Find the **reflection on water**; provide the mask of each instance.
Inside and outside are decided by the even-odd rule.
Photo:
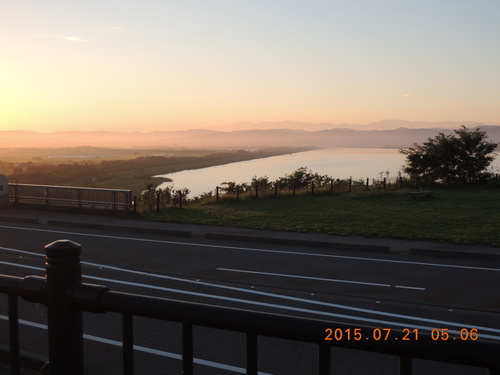
[[[396,177],[404,162],[404,156],[396,149],[354,148],[326,148],[316,150],[252,160],[194,170],[188,170],[159,176],[171,178],[174,182],[166,182],[159,186],[162,187],[173,184],[176,188],[187,188],[191,191],[190,196],[194,197],[204,192],[213,191],[216,186],[226,181],[232,181],[237,183],[250,182],[253,176],[262,177],[267,176],[273,180],[292,172],[301,167],[306,167],[320,174],[326,174],[332,177],[342,179],[352,177],[353,179],[380,178],[380,172],[388,171],[391,177]]]

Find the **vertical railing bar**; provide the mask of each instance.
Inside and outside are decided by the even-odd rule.
[[[252,333],[247,333],[246,336],[246,375],[258,375],[258,346],[257,335]]]
[[[403,356],[399,357],[399,374],[402,375],[411,375],[412,373],[412,358],[410,357]]]
[[[190,321],[185,321],[181,323],[182,335],[182,369],[183,367],[182,375],[192,375],[194,371],[193,366],[194,361],[193,360],[193,334],[192,325]]]
[[[11,375],[20,375],[20,347],[19,332],[18,309],[18,305],[17,296],[9,293],[8,298],[9,320],[10,361],[11,371]]]
[[[330,373],[331,364],[330,353],[330,345],[320,344],[318,348],[318,374],[321,375],[329,375]]]
[[[123,344],[122,348],[123,362],[123,375],[134,375],[134,361],[133,354],[134,356],[133,345],[133,315],[126,313],[122,313],[122,336]]]

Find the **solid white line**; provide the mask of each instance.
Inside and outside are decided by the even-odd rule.
[[[299,252],[276,250],[253,248],[230,246],[215,245],[195,243],[174,241],[158,240],[129,237],[124,237],[105,235],[100,235],[85,233],[61,231],[10,226],[6,226],[0,225],[0,228],[12,229],[62,234],[102,238],[130,241],[170,244],[196,247],[215,248],[233,250],[247,251],[269,253],[304,256],[323,257],[330,258],[356,260],[386,263],[405,264],[421,266],[438,267],[464,269],[487,271],[500,272],[500,269],[479,267],[465,266],[445,264],[420,262],[402,261],[386,259],[368,258],[364,257],[344,256],[328,254],[314,253]],[[7,250],[8,248],[3,248]]]
[[[396,285],[393,287],[403,289],[417,290],[421,290],[422,291],[426,290],[426,288],[418,287],[404,286]]]
[[[155,274],[147,274],[142,272],[123,270],[123,272],[139,273],[151,277],[201,285],[247,293],[315,305],[337,308],[350,311],[354,311],[374,315],[378,315],[413,321],[420,321],[429,324],[436,324],[433,326],[426,326],[388,321],[377,319],[366,318],[343,314],[332,313],[316,310],[300,308],[290,306],[260,302],[235,298],[182,290],[118,280],[84,275],[83,277],[100,281],[104,281],[112,283],[139,287],[149,289],[158,290],[207,298],[234,302],[251,305],[268,307],[329,317],[342,318],[353,321],[361,321],[375,324],[376,326],[388,325],[405,328],[417,328],[429,331],[437,327],[446,327],[451,328],[454,326],[459,329],[466,328],[475,328],[479,330],[500,333],[500,329],[447,321],[417,317],[413,316],[385,312],[317,301],[265,292],[240,288],[184,279],[175,277]],[[480,337],[488,337],[496,340],[500,340],[500,336],[483,335]],[[1,262],[1,263],[19,267],[24,267],[16,263]],[[43,268],[30,267],[28,268],[35,269],[45,272]]]
[[[323,281],[342,283],[355,284],[374,286],[383,287],[391,287],[391,284],[383,284],[367,282],[355,281],[344,280],[312,277],[284,274],[272,273],[256,271],[252,271],[232,269],[222,268],[218,268],[215,270],[224,271],[242,273],[262,275],[282,277],[303,279]]]
[[[246,374],[246,369],[239,367],[206,360],[197,358],[193,358],[193,362],[196,364],[220,369],[237,373]],[[152,354],[177,360],[182,360],[182,355],[160,350],[137,345],[133,345],[134,350],[141,352]],[[83,337],[88,340],[102,343],[114,346],[120,347],[124,346],[122,342],[92,335],[84,334]],[[36,328],[46,330],[48,329],[47,325],[19,319],[19,324],[20,324]],[[0,315],[0,320],[8,320],[8,316]],[[271,374],[262,372],[258,372],[258,374],[267,375],[273,375]]]
[[[44,272],[45,270],[44,268],[31,266],[25,265],[21,265],[14,263],[2,261],[0,261],[0,264],[2,264],[17,267],[29,269],[36,270]]]

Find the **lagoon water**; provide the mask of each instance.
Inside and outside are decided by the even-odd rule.
[[[306,167],[322,175],[326,174],[332,177],[342,179],[352,177],[354,179],[379,178],[381,172],[389,171],[389,177],[396,177],[404,162],[404,155],[400,154],[398,149],[358,148],[325,148],[310,151],[258,159],[199,169],[183,171],[159,176],[171,178],[174,182],[166,182],[160,185],[161,189],[169,185],[173,185],[177,188],[188,188],[190,192],[189,196],[193,197],[213,190],[223,182],[233,181],[238,184],[251,181],[253,176],[262,177],[267,176],[271,181],[292,172],[301,167]]]
[[[389,178],[396,178],[405,161],[405,156],[399,153],[399,149],[359,148],[324,148],[315,150],[297,153],[239,162],[199,169],[183,171],[159,176],[171,178],[174,182],[166,182],[160,185],[161,189],[169,185],[174,185],[176,189],[187,188],[191,191],[189,197],[194,197],[206,192],[212,191],[223,182],[234,182],[238,184],[251,181],[253,176],[260,177],[268,176],[270,180],[274,180],[292,172],[301,167],[306,167],[320,174],[342,179],[352,177],[353,179],[380,178],[380,172],[385,177],[385,172],[389,171]],[[495,173],[499,173],[500,160],[498,157],[492,164]]]

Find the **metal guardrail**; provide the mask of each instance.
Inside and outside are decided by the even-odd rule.
[[[416,358],[488,368],[489,374],[500,374],[500,344],[481,340],[442,341],[421,332],[417,340],[402,341],[392,340],[325,340],[325,333],[330,329],[353,332],[357,329],[363,329],[363,334],[376,337],[381,329],[367,326],[362,327],[339,323],[222,307],[112,291],[108,287],[81,283],[80,245],[67,240],[60,240],[46,246],[46,277],[29,276],[19,277],[0,275],[0,293],[8,294],[11,367],[11,374],[19,375],[19,357],[18,296],[32,302],[43,303],[47,305],[50,375],[83,375],[84,371],[82,315],[83,311],[96,313],[115,312],[122,314],[122,337],[123,371],[124,375],[132,375],[134,371],[133,316],[147,317],[160,320],[180,322],[182,332],[182,341],[181,345],[183,374],[193,374],[193,325],[243,332],[246,336],[246,375],[258,374],[258,336],[264,336],[313,343],[318,347],[318,373],[322,375],[331,374],[331,347],[335,346],[399,356],[399,374],[412,374],[412,359]]]
[[[36,185],[9,183],[9,201],[17,205],[38,205],[58,207],[72,207],[82,209],[98,209],[121,210],[129,210],[133,208],[132,192],[128,190],[102,189],[78,187],[55,186],[49,185]]]

